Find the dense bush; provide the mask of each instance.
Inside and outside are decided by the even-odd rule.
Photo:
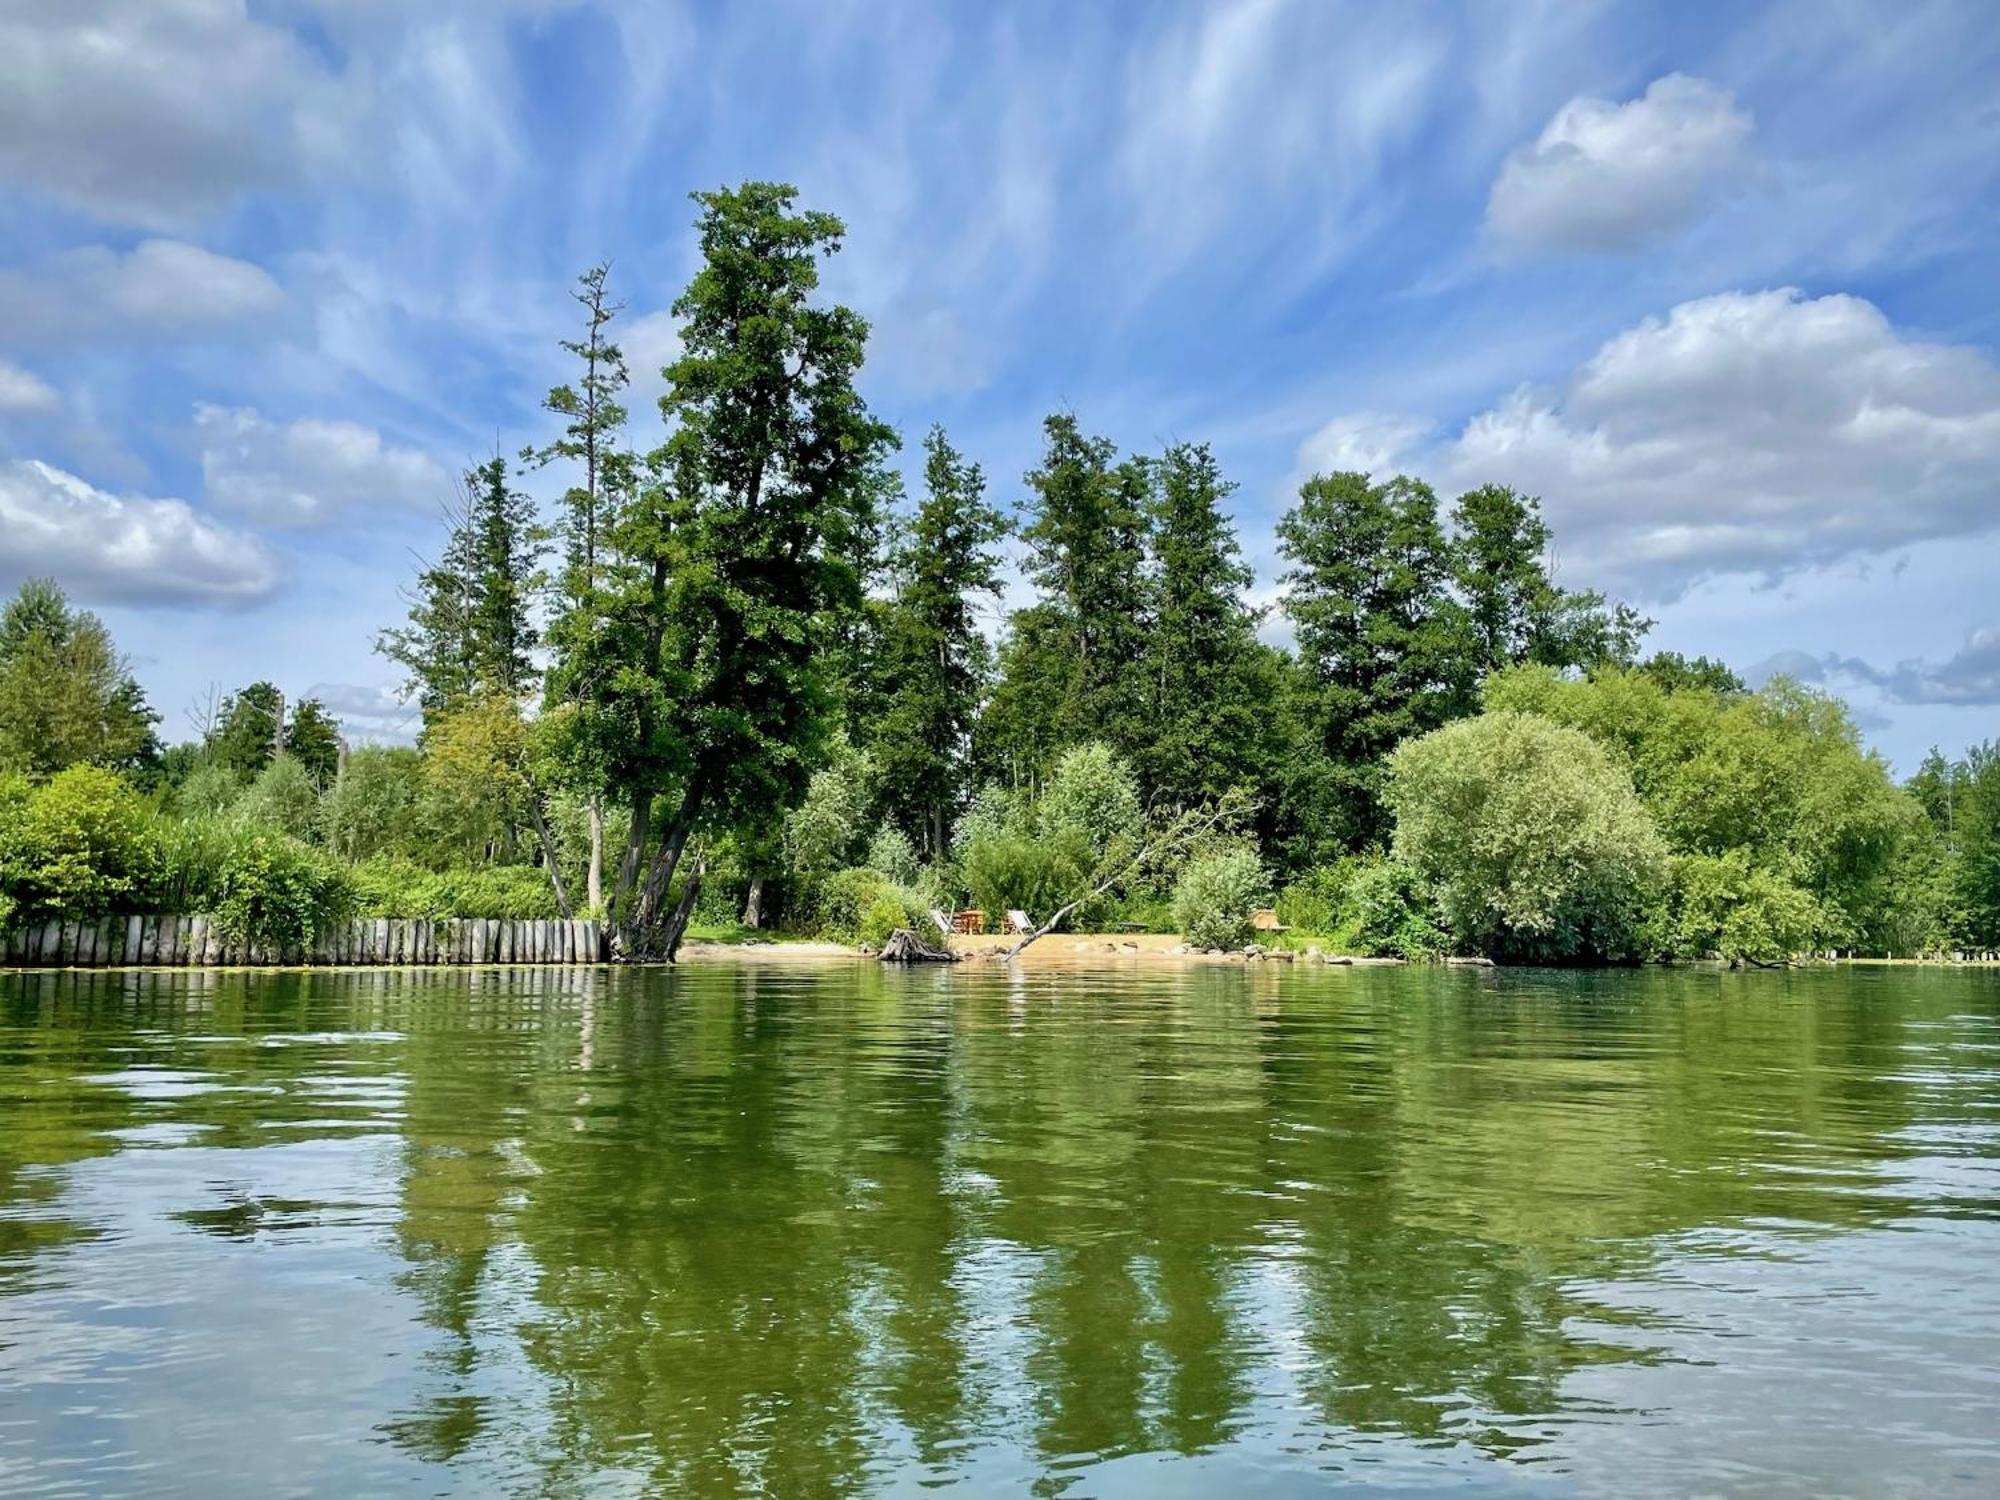
[[[913,845],[907,836],[893,825],[884,825],[871,841],[865,863],[899,885],[913,888],[919,880],[919,862]]]
[[[1045,837],[1056,839],[1081,837],[1093,856],[1100,855],[1115,842],[1136,838],[1143,824],[1143,810],[1136,782],[1129,767],[1102,743],[1090,742],[1068,751],[1056,762],[1037,810],[1039,830]]]
[[[1177,928],[1190,944],[1201,948],[1236,947],[1249,939],[1253,914],[1261,906],[1267,887],[1266,875],[1254,849],[1240,847],[1203,856],[1188,864],[1174,887],[1173,910]]]
[[[1356,866],[1354,860],[1340,860],[1309,870],[1280,889],[1274,904],[1279,920],[1288,927],[1307,934],[1331,937],[1347,925],[1350,914],[1349,888]]]
[[[1346,884],[1348,915],[1340,934],[1345,944],[1364,954],[1419,960],[1433,958],[1447,951],[1449,939],[1438,913],[1435,894],[1406,864],[1379,856],[1355,861]]]
[[[1722,856],[1686,855],[1674,861],[1675,915],[1669,950],[1687,956],[1708,956],[1753,963],[1778,963],[1810,948],[1823,928],[1823,918],[1812,898],[1797,886],[1751,863],[1745,851],[1735,849]]]
[[[1490,711],[1404,743],[1390,758],[1385,802],[1395,817],[1395,855],[1433,888],[1453,943],[1497,957],[1542,961],[1638,957],[1650,905],[1664,887],[1667,851],[1624,771],[1586,734],[1529,714]]]
[[[1088,843],[1077,830],[1069,830],[1059,836],[1039,837],[1017,832],[980,833],[966,846],[960,869],[974,905],[996,917],[1011,909],[1021,909],[1039,922],[1075,895],[1093,863]],[[1094,914],[1080,910],[1076,921],[1086,924]]]
[[[419,757],[415,750],[364,746],[351,752],[340,775],[322,798],[320,809],[322,835],[325,846],[345,859],[362,860],[390,851],[407,840],[421,780]]]
[[[288,754],[279,754],[259,772],[237,806],[237,814],[248,822],[304,840],[317,837],[320,831],[320,796],[311,774],[300,760]]]
[[[353,898],[357,914],[370,917],[422,918],[449,917],[549,920],[559,916],[548,876],[537,866],[515,865],[432,871],[406,859],[386,857],[364,861],[352,867]]]
[[[353,884],[349,868],[318,850],[270,829],[253,828],[228,849],[217,879],[217,897],[212,914],[225,937],[275,956],[308,948],[317,933],[352,914]]]
[[[895,884],[879,871],[867,866],[856,866],[834,872],[821,883],[817,925],[824,935],[838,941],[864,941],[877,944],[898,926],[922,933],[930,924],[919,894]]]
[[[150,909],[164,866],[156,819],[144,799],[117,773],[88,765],[75,765],[33,788],[16,776],[0,784],[0,917],[10,920],[92,919],[113,912]]]

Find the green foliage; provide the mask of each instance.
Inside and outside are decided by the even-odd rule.
[[[1286,611],[1295,625],[1301,674],[1298,715],[1303,732],[1285,794],[1300,854],[1312,859],[1378,841],[1387,830],[1380,798],[1383,759],[1397,744],[1449,721],[1469,707],[1476,668],[1467,611],[1451,597],[1451,553],[1438,520],[1436,498],[1426,485],[1401,477],[1374,484],[1366,474],[1349,472],[1311,477],[1278,526]]]
[[[546,872],[534,866],[514,865],[432,871],[407,859],[385,856],[362,861],[351,868],[355,914],[368,917],[424,918],[449,917],[536,920],[551,920],[560,916]]]
[[[326,787],[335,777],[342,748],[338,724],[328,713],[319,699],[310,697],[299,702],[291,712],[284,730],[284,753],[303,766],[316,787]]]
[[[154,816],[144,799],[118,773],[96,766],[74,765],[33,788],[16,776],[0,782],[0,908],[19,920],[92,919],[113,912],[147,910],[162,873],[163,857]]]
[[[1267,877],[1254,850],[1241,847],[1198,857],[1186,866],[1174,886],[1173,911],[1176,926],[1190,944],[1203,948],[1232,948],[1247,941],[1252,930],[1251,918],[1261,905],[1268,887]]]
[[[1140,458],[1119,463],[1113,443],[1085,435],[1075,415],[1061,412],[1044,420],[1045,447],[1040,466],[1025,476],[1030,494],[1022,540],[1027,544],[1026,572],[1039,591],[1037,604],[1016,614],[1002,655],[1001,676],[985,718],[983,753],[993,771],[1041,772],[1064,747],[1097,737],[1124,749],[1145,741],[1148,703],[1143,674],[1134,669],[1145,654],[1149,606],[1145,551],[1153,503],[1152,465]]]
[[[1349,913],[1346,945],[1371,956],[1392,956],[1418,961],[1437,957],[1448,950],[1450,939],[1438,909],[1435,893],[1415,871],[1400,861],[1373,855],[1356,860],[1346,886]]]
[[[862,865],[835,871],[821,883],[817,913],[819,930],[824,936],[838,941],[865,942],[878,946],[894,928],[903,927],[922,933],[930,924],[919,895],[903,888],[877,870]]]
[[[199,819],[219,817],[233,811],[245,792],[244,780],[234,771],[215,760],[205,758],[190,770],[186,777],[174,791],[171,800],[174,811],[184,818]]]
[[[320,797],[313,777],[304,764],[289,754],[278,755],[259,773],[235,808],[240,818],[304,841],[317,835],[320,824]]]
[[[1620,959],[1638,956],[1648,907],[1663,885],[1667,849],[1624,772],[1585,734],[1527,714],[1491,711],[1406,743],[1391,756],[1387,801],[1396,818],[1395,856],[1435,889],[1447,931],[1457,945],[1497,957],[1530,960]]]
[[[1097,858],[1118,843],[1134,840],[1144,825],[1144,812],[1133,772],[1106,744],[1092,740],[1063,753],[1052,770],[1038,808],[1038,825],[1044,837],[1057,841],[1077,839]]]
[[[1359,864],[1358,858],[1338,860],[1309,870],[1279,889],[1273,908],[1282,924],[1303,933],[1330,937],[1347,925],[1350,915],[1350,883]]]
[[[320,807],[321,835],[327,848],[344,859],[359,860],[409,846],[412,836],[412,818],[422,785],[423,769],[418,752],[410,749],[363,746],[349,754],[343,772],[323,796]]]
[[[1748,851],[1735,848],[1720,856],[1694,854],[1679,856],[1673,864],[1674,904],[1672,951],[1689,956],[1711,956],[1734,962],[1777,963],[1807,950],[1825,924],[1814,900],[1797,886],[1752,863]]]
[[[1081,831],[1072,829],[1045,837],[1012,831],[978,834],[967,842],[961,862],[961,874],[974,906],[996,915],[1016,908],[1041,921],[1075,894],[1093,865],[1092,851]],[[1087,923],[1090,913],[1082,911],[1077,920]]]
[[[891,562],[897,592],[883,625],[882,670],[888,684],[886,700],[870,738],[880,764],[886,807],[932,857],[942,853],[969,792],[969,753],[990,653],[975,612],[980,596],[997,597],[1001,588],[999,542],[1008,529],[1004,516],[986,501],[984,475],[952,448],[940,427],[926,437],[925,496]]]
[[[1583,731],[1626,770],[1672,853],[1720,857],[1739,849],[1752,864],[1808,896],[1820,915],[1810,947],[1856,947],[1881,952],[1887,945],[1882,918],[1897,906],[1892,880],[1907,841],[1922,834],[1922,809],[1894,785],[1881,758],[1863,750],[1850,716],[1839,702],[1780,678],[1756,694],[1728,692],[1683,673],[1603,668],[1580,680],[1530,666],[1496,674],[1485,685],[1488,708],[1532,713]]]
[[[350,915],[353,903],[353,883],[349,868],[322,852],[270,829],[253,828],[231,844],[216,876],[213,915],[223,936],[273,957],[305,951],[319,932]]]
[[[854,863],[861,853],[875,799],[876,772],[871,758],[836,740],[831,763],[811,776],[803,802],[785,819],[783,839],[787,867],[809,905],[819,882],[832,871]]]
[[[283,695],[271,682],[259,681],[224,699],[206,743],[208,758],[246,782],[267,766],[276,752]]]
[[[41,778],[80,763],[116,768],[136,768],[158,751],[152,727],[158,721],[99,618],[88,612],[71,610],[61,589],[50,579],[29,579],[0,614],[0,771],[17,770]]]
[[[919,866],[915,851],[907,835],[893,824],[883,826],[871,841],[865,863],[875,869],[900,886],[914,887],[918,882]]]

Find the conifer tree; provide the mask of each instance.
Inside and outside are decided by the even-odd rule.
[[[888,809],[927,857],[935,859],[946,847],[954,821],[970,794],[969,746],[991,655],[977,617],[980,596],[997,597],[1001,588],[999,543],[1009,530],[1004,515],[986,500],[984,475],[953,448],[941,427],[934,427],[926,438],[925,495],[892,561],[896,592],[885,622],[883,655],[887,697],[871,743]]]

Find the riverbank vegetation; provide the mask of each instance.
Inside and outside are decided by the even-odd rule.
[[[1342,472],[1307,477],[1276,526],[1281,592],[1274,614],[1252,604],[1226,476],[1203,443],[1124,454],[1067,411],[1046,418],[1038,464],[1003,495],[939,427],[924,435],[912,495],[895,463],[901,440],[861,395],[867,322],[816,294],[844,228],[773,184],[696,195],[701,266],[674,308],[681,342],[656,413],[630,413],[614,292],[602,267],[580,277],[572,377],[545,398],[546,444],[473,467],[380,650],[401,667],[421,725],[414,747],[348,745],[322,704],[255,682],[210,706],[188,741],[170,745],[104,626],[47,580],[29,582],[0,616],[0,922],[199,909],[274,947],[346,915],[605,918],[626,955],[671,957],[693,923],[870,941],[957,909],[1187,933],[1204,947],[1242,942],[1262,907],[1300,938],[1358,952],[1571,963],[1707,956],[1757,963],[1828,949],[1873,954],[2000,947],[2000,748],[1932,759],[1899,787],[1839,702],[1781,678],[1753,692],[1723,664],[1643,651],[1649,623],[1626,605],[1558,581],[1537,500],[1489,485],[1445,503],[1417,478]],[[537,473],[562,486],[548,507],[521,489]]]

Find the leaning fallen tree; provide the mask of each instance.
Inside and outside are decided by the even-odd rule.
[[[1031,944],[1058,928],[1079,908],[1147,870],[1166,868],[1184,861],[1203,839],[1222,830],[1240,827],[1251,810],[1247,796],[1233,792],[1204,807],[1178,812],[1141,837],[1118,841],[1106,849],[1082,885],[1041,924],[1030,929],[1002,955],[1003,961],[1012,962]]]

